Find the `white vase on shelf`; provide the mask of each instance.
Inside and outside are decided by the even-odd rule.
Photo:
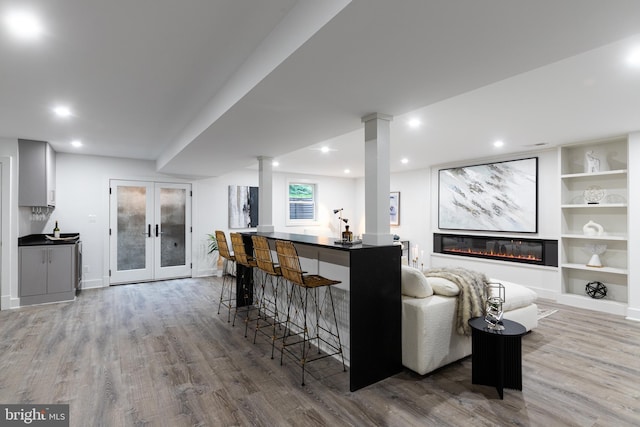
[[[583,227],[583,231],[584,235],[589,236],[599,236],[603,235],[604,231],[604,230],[603,226],[597,223],[596,224],[593,220],[589,220]]]
[[[591,254],[591,258],[586,265],[590,267],[602,268],[603,266],[599,256],[605,252],[608,246],[604,244],[585,244],[585,250]]]

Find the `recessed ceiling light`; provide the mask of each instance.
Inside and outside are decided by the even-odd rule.
[[[5,23],[9,32],[15,37],[26,40],[33,40],[38,38],[43,32],[43,28],[39,19],[33,14],[26,11],[15,11],[8,13],[5,17]]]
[[[412,118],[407,122],[410,128],[415,129],[420,127],[421,126],[421,122],[420,120],[416,118]]]
[[[497,140],[493,143],[494,147],[499,148],[503,146],[504,146],[504,142],[501,140]]]
[[[279,166],[279,162],[274,160],[272,163],[272,166],[276,167]]]
[[[406,164],[410,161],[406,158],[402,158],[401,161],[402,164]]]
[[[349,174],[350,173],[350,169],[345,169],[344,172],[345,174]]]
[[[71,143],[72,146],[78,148],[82,146],[83,145],[81,141],[79,140],[73,140]]]
[[[56,106],[53,110],[56,115],[63,118],[70,117],[72,114],[70,109],[66,106]]]
[[[325,146],[324,145],[321,149],[321,152],[324,153],[328,153],[330,151],[329,147]]]
[[[633,49],[629,55],[628,54],[627,60],[628,64],[635,67],[640,66],[640,47],[636,47],[638,48]]]

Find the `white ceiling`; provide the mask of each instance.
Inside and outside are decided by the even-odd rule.
[[[630,49],[640,46],[640,0],[455,0],[327,0],[320,2],[309,0],[205,0],[182,2],[171,0],[47,0],[17,1],[0,0],[0,15],[17,5],[28,6],[42,18],[46,35],[36,43],[17,42],[0,31],[0,137],[48,140],[56,151],[155,160],[159,171],[184,176],[216,176],[240,168],[254,168],[260,155],[278,158],[281,171],[343,176],[346,167],[354,177],[363,175],[363,135],[361,117],[372,112],[394,115],[391,131],[393,171],[529,150],[576,141],[607,137],[640,130],[640,70],[624,63]],[[55,118],[50,109],[57,103],[68,103],[75,115],[68,119]],[[420,129],[409,129],[405,123],[413,116],[423,120]],[[79,137],[85,145],[77,151],[68,142]],[[498,138],[506,144],[499,152],[490,145]],[[333,149],[325,155],[317,149],[324,144]],[[399,158],[409,157],[409,164],[402,165]]]

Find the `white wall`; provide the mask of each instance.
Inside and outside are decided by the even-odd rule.
[[[194,195],[192,212],[193,234],[192,245],[193,276],[213,275],[216,271],[213,258],[207,254],[207,234],[221,229],[228,233],[228,185],[258,186],[258,172],[253,170],[242,170],[219,177],[192,181],[185,181],[155,172],[155,162],[148,161],[57,153],[56,181],[57,197],[56,207],[47,221],[32,221],[30,208],[20,208],[19,214],[20,220],[19,235],[51,232],[57,219],[62,232],[80,232],[83,245],[83,288],[108,286],[109,280],[108,274],[109,264],[109,179],[142,180],[165,182],[191,182]],[[292,233],[304,233],[316,235],[337,235],[337,218],[332,211],[338,207],[344,207],[346,216],[355,211],[355,179],[350,179],[275,173],[273,182],[274,194],[274,224],[276,231]],[[298,180],[307,179],[318,184],[319,223],[313,226],[289,227],[285,225],[287,182],[289,178]],[[17,285],[12,295],[17,295]]]
[[[194,182],[193,188],[194,192],[193,219],[194,228],[193,243],[194,247],[193,254],[194,269],[193,267],[193,276],[205,276],[216,274],[212,257],[207,254],[208,239],[206,234],[212,234],[217,230],[223,230],[228,235],[228,189],[228,185],[253,186],[258,186],[258,171],[243,170],[224,175],[220,177],[204,179]],[[245,230],[232,230],[236,232]]]
[[[355,235],[362,234],[363,221],[357,217],[356,202],[354,195],[356,191],[356,180],[352,178],[344,178],[282,173],[274,173],[273,180],[273,218],[275,231],[323,236],[339,237],[339,224],[338,215],[334,214],[333,210],[343,208],[342,217],[349,220],[350,229]],[[286,224],[288,188],[289,180],[312,183],[316,183],[318,216],[317,224],[313,225],[290,226]]]
[[[110,179],[133,179],[172,182],[181,180],[155,173],[155,162],[58,153],[56,173],[57,185],[57,206],[48,221],[32,222],[30,208],[20,208],[19,235],[49,232],[55,220],[59,221],[62,232],[80,232],[83,240],[83,287],[108,286],[109,247],[108,243],[109,205],[108,185]],[[338,236],[338,219],[332,210],[342,207],[354,234],[362,235],[364,231],[364,180],[281,173],[275,172],[273,183],[274,194],[273,209],[274,227],[276,231],[327,236]],[[206,235],[218,228],[228,232],[227,196],[229,185],[258,185],[258,172],[253,170],[243,170],[220,177],[205,179],[192,182],[194,194],[193,201],[193,276],[213,275],[215,267],[211,257],[206,254],[208,241]],[[391,233],[399,235],[402,240],[410,240],[412,246],[418,245],[420,255],[424,251],[425,257],[418,262],[428,267],[428,255],[432,249],[431,220],[433,203],[432,178],[429,170],[419,170],[391,175],[391,191],[400,191],[400,226],[390,228]],[[316,225],[286,226],[286,210],[287,184],[290,179],[318,183],[318,221]],[[12,139],[9,154],[16,156],[18,142]],[[14,290],[11,295],[17,296],[17,275]]]
[[[17,139],[0,138],[0,162],[2,167],[1,200],[2,227],[0,231],[2,239],[2,245],[0,249],[1,264],[0,283],[0,310],[18,306],[18,250],[17,246],[18,230],[17,224],[18,220],[17,198],[18,192],[18,174],[17,165],[18,143]]]
[[[17,304],[17,237],[33,233],[49,232],[55,220],[59,221],[62,232],[80,232],[83,240],[84,287],[108,286],[108,251],[109,205],[108,184],[110,179],[133,179],[172,182],[185,182],[172,177],[155,173],[155,162],[57,153],[57,207],[47,222],[31,222],[29,208],[17,209],[17,166],[11,172],[12,209],[11,242],[8,260],[3,256],[2,283],[2,309]],[[539,157],[539,232],[533,237],[558,239],[560,231],[559,207],[560,201],[558,150],[548,150],[519,156],[497,157],[436,166],[430,169],[391,174],[391,191],[400,191],[400,226],[390,228],[390,232],[419,247],[419,255],[424,249],[424,266],[456,265],[483,271],[489,276],[524,284],[537,291],[541,297],[554,298],[560,293],[559,269],[502,262],[432,255],[432,233],[437,231],[438,170],[442,168],[535,156]],[[327,236],[338,236],[338,220],[332,209],[343,208],[353,232],[360,235],[364,232],[364,180],[280,173],[274,172],[273,224],[276,231]],[[193,181],[193,276],[204,276],[216,273],[213,258],[207,255],[207,234],[219,228],[229,233],[227,203],[229,185],[258,186],[258,171],[246,169],[219,177]],[[318,183],[319,220],[317,225],[292,227],[285,224],[287,185],[289,179]],[[640,132],[629,139],[629,217],[633,218],[640,202],[635,195],[640,187],[640,175],[632,171],[640,168]],[[640,318],[640,287],[633,287],[635,275],[630,261],[629,286],[629,317]],[[0,157],[17,160],[17,140],[0,138]],[[640,240],[629,238],[629,260],[640,254]],[[640,232],[631,220],[628,234],[635,237]]]
[[[640,320],[640,267],[633,262],[640,259],[640,224],[637,219],[640,217],[640,131],[629,135],[628,144],[628,214],[628,282],[627,286],[629,286],[628,297],[627,317],[636,320]]]
[[[418,170],[391,175],[391,191],[400,191],[400,225],[391,227],[391,232],[398,235],[403,240],[409,240],[412,249],[417,249],[417,265],[421,268],[429,268],[429,258],[433,245],[433,239],[430,229],[430,207],[432,203],[430,190],[431,184],[431,178],[428,170]],[[412,256],[411,252],[407,252],[410,260]]]
[[[56,154],[56,190],[57,194],[56,207],[47,221],[30,221],[31,212],[29,208],[20,208],[20,235],[51,232],[57,219],[62,233],[80,232],[83,244],[83,288],[99,287],[108,285],[109,253],[109,179],[146,180],[168,182],[184,182],[155,172],[155,162],[138,160],[60,153]]]
[[[558,150],[554,149],[540,152],[472,160],[459,163],[434,166],[431,170],[431,226],[432,233],[447,232],[438,229],[438,170],[445,168],[456,167],[497,161],[512,160],[531,157],[538,157],[538,233],[532,234],[524,234],[512,233],[508,236],[521,236],[525,238],[559,239],[560,229],[559,209],[560,201]],[[454,266],[459,266],[482,271],[491,277],[523,284],[535,290],[540,297],[556,299],[560,292],[560,278],[558,268],[526,265],[499,261],[483,260],[447,255],[431,254],[431,265],[435,267]],[[466,234],[497,235],[494,233],[464,232]]]

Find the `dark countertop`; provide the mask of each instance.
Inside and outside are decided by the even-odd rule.
[[[33,234],[21,237],[18,240],[18,246],[28,246],[51,245],[65,245],[74,244],[78,242],[80,237],[80,233],[61,233],[60,238],[73,238],[68,240],[51,240],[44,236],[54,236],[51,234]]]
[[[276,232],[267,233],[263,232],[241,232],[241,234],[249,236],[252,235],[258,235],[266,237],[268,239],[288,240],[297,243],[334,249],[348,251],[380,247],[376,246],[361,244],[347,244],[335,243],[336,237],[327,237],[299,234]]]

